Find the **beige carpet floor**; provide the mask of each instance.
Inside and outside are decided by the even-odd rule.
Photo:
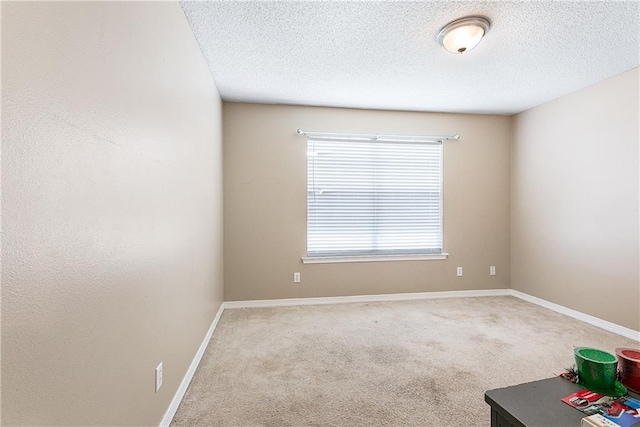
[[[638,343],[512,297],[472,298],[229,310],[225,311],[173,422],[173,426],[490,426],[490,409],[483,399],[485,390],[551,377],[573,364],[573,346],[592,346],[612,352],[618,346],[638,347]]]

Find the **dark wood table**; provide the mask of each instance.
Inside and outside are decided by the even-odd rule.
[[[491,406],[491,427],[579,427],[582,420],[586,415],[564,403],[561,399],[580,390],[580,387],[561,377],[556,377],[493,390],[485,391],[485,401]],[[634,397],[638,397],[635,393],[630,393]]]

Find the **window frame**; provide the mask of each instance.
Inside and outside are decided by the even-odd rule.
[[[432,253],[424,253],[398,250],[399,253],[379,254],[375,253],[369,254],[351,254],[345,253],[309,254],[309,182],[310,166],[309,159],[311,144],[324,139],[322,138],[308,137],[306,142],[307,154],[307,161],[305,169],[307,177],[306,194],[306,219],[305,223],[306,239],[306,256],[302,256],[302,262],[306,264],[327,263],[364,262],[442,260],[447,259],[449,254],[444,251],[444,146],[443,139],[459,139],[457,135],[451,138],[445,138],[438,140],[425,140],[425,141],[381,139],[376,135],[375,140],[370,142],[389,143],[422,144],[436,144],[440,145],[438,170],[439,174],[439,218],[440,250]],[[328,138],[334,140],[355,143],[359,143],[344,138]],[[359,137],[357,141],[363,142]]]

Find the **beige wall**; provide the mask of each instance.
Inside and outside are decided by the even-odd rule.
[[[2,203],[3,207],[2,336],[2,415],[5,425],[158,425],[222,302],[222,239],[221,102],[179,3],[119,3],[107,2],[17,3],[2,3]],[[162,361],[164,365],[164,384],[157,395],[154,391],[154,368]]]
[[[223,114],[224,148],[225,264],[225,300],[241,300],[434,291],[509,288],[509,156],[510,118],[497,116],[438,114],[224,103]],[[297,128],[325,131],[436,134],[460,133],[461,141],[444,143],[444,248],[451,256],[446,260],[302,265],[300,258],[306,254],[306,139],[295,132]],[[301,271],[301,284],[293,284],[294,271]],[[464,277],[456,277],[455,266],[464,266]],[[489,265],[497,266],[498,276],[489,276]]]
[[[639,233],[638,199],[639,123],[639,73],[638,68],[515,116],[512,154],[511,223],[511,248],[512,288],[543,299],[640,331]]]

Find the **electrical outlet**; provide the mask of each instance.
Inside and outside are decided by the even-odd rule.
[[[162,362],[156,367],[155,372],[155,389],[156,393],[158,392],[162,385],[163,379],[163,364]]]
[[[458,278],[463,276],[463,268],[461,267],[457,267],[456,273]]]
[[[490,266],[490,274],[491,276],[495,276],[496,274],[496,267],[494,266]]]
[[[300,283],[301,279],[300,272],[294,272],[294,277],[293,279],[294,283]]]

